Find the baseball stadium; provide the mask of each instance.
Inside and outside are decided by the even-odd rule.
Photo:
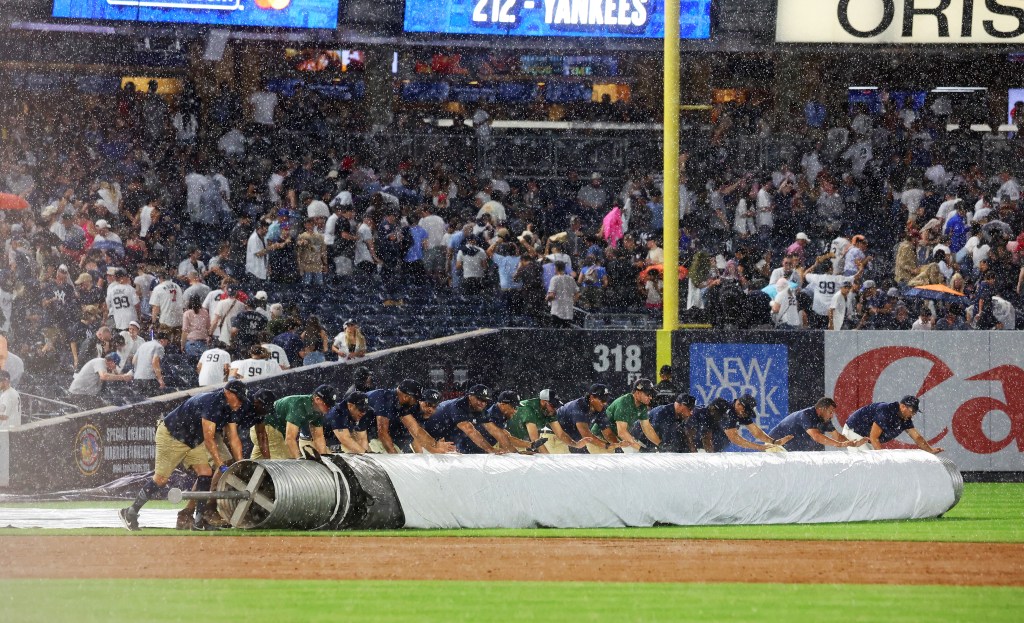
[[[1024,8],[1020,0],[375,0],[6,0],[0,8],[0,622],[342,621],[1020,621],[1024,597],[1024,344],[1015,315],[1024,308],[1024,81]]]

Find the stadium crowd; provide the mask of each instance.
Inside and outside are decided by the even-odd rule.
[[[733,166],[728,137],[770,132],[765,120],[726,109],[716,111],[712,131],[690,143],[683,155],[679,206],[665,207],[657,162],[611,175],[581,169],[546,179],[506,178],[504,162],[486,166],[489,115],[481,108],[475,147],[418,160],[405,153],[390,159],[370,149],[340,149],[326,104],[310,92],[287,98],[261,90],[244,99],[227,86],[203,104],[189,84],[174,98],[158,95],[155,81],[145,93],[126,88],[115,98],[90,100],[81,110],[7,103],[0,138],[1,239],[6,257],[0,271],[0,356],[16,387],[23,375],[57,378],[73,404],[87,406],[194,385],[206,364],[210,382],[269,374],[280,368],[364,355],[368,345],[357,317],[335,326],[308,313],[287,294],[306,289],[329,301],[376,300],[381,310],[409,304],[409,287],[502,303],[503,324],[568,327],[578,323],[578,310],[658,314],[662,303],[662,221],[666,209],[679,213],[682,292],[687,296],[683,320],[729,328],[925,330],[1014,329],[1024,273],[1019,255],[1024,233],[1020,186],[1010,170],[989,170],[939,149],[945,111],[834,111],[829,126],[810,113],[794,139],[795,153],[776,167],[745,169]]]

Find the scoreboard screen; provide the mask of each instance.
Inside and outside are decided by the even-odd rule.
[[[266,27],[336,29],[338,18],[338,0],[54,0],[53,17],[60,18],[198,24],[206,24],[220,26],[251,26]]]
[[[484,35],[501,35],[547,37],[658,38],[664,37],[664,0],[406,0],[404,27],[406,32]],[[682,39],[707,39],[710,35],[710,9],[712,0],[680,0],[680,34]]]

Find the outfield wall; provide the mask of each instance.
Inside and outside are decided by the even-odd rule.
[[[673,337],[673,359],[679,386],[705,403],[718,396],[756,395],[762,426],[768,430],[789,412],[810,406],[822,395],[836,396],[840,423],[855,409],[873,401],[893,401],[905,394],[919,394],[925,415],[914,420],[922,433],[939,445],[964,472],[1024,472],[1024,335],[1017,332],[739,332],[679,331]],[[591,382],[603,382],[623,394],[631,381],[642,376],[656,377],[655,331],[571,331],[511,329],[484,330],[372,354],[357,362],[329,363],[293,371],[250,386],[271,388],[281,395],[310,392],[319,383],[330,383],[342,390],[350,384],[354,365],[367,365],[375,372],[377,387],[391,386],[410,376],[453,395],[468,382],[483,382],[496,389],[517,389],[525,395],[550,386],[566,399],[581,395]],[[108,408],[31,424],[0,436],[0,486],[9,491],[37,492],[96,487],[126,474],[145,472],[152,468],[154,423],[198,389],[126,407]]]

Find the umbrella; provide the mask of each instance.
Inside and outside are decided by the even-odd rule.
[[[661,273],[664,271],[664,266],[660,264],[658,265],[653,265],[646,268],[640,273],[639,278],[641,281],[646,279],[647,275],[650,271],[655,271]],[[688,275],[688,269],[684,266],[680,265],[678,268],[678,274],[679,280],[685,280]]]
[[[946,286],[939,284],[909,288],[902,293],[907,297],[946,302],[962,302],[966,298],[964,294]]]
[[[21,196],[7,193],[0,193],[0,210],[7,211],[18,211],[27,209],[29,206],[28,202]]]
[[[986,235],[991,236],[993,231],[998,230],[1007,238],[1013,239],[1013,231],[1010,225],[1003,221],[999,220],[995,220],[985,224],[982,228],[982,230]]]
[[[91,248],[95,249],[104,250],[117,254],[119,256],[125,256],[125,251],[122,244],[112,241],[101,241],[93,244]]]
[[[778,292],[777,288],[775,284],[771,284],[762,288],[761,291],[766,294],[773,299],[777,296]],[[791,289],[799,289],[799,284],[790,280],[790,285]]]

